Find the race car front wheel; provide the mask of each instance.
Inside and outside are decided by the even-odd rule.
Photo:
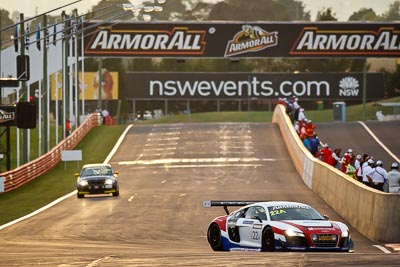
[[[262,251],[273,251],[275,250],[274,239],[274,234],[272,228],[269,226],[268,226],[264,228],[262,236]]]
[[[218,225],[214,223],[209,227],[207,235],[208,241],[211,247],[214,251],[221,251],[223,250],[222,246],[221,233],[220,229]]]

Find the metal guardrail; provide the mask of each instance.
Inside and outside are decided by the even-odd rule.
[[[55,167],[61,160],[61,151],[66,150],[70,150],[76,147],[79,143],[93,127],[101,125],[101,115],[98,113],[93,113],[69,136],[63,140],[55,147],[45,154],[36,159],[25,164],[15,169],[6,172],[0,173],[0,177],[4,177],[4,193],[14,190],[31,181]]]

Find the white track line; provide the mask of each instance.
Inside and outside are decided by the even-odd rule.
[[[17,219],[5,224],[0,226],[0,230],[4,229],[19,222],[34,216],[47,209],[53,206],[70,197],[76,195],[76,190],[72,192],[55,200],[47,205],[29,214]],[[114,147],[107,157],[104,163],[108,163],[109,161],[115,153],[122,142],[126,135],[129,130],[133,125],[129,125],[125,130],[118,140]]]
[[[387,254],[393,253],[384,247],[379,245],[372,245],[377,248],[383,252]]]
[[[390,151],[377,137],[363,122],[359,121],[358,121],[365,129],[384,150],[396,161],[398,162],[400,161],[399,158]]]
[[[31,213],[20,218],[14,220],[10,222],[0,226],[0,230],[15,224],[19,222],[34,216],[47,209],[70,197],[71,196],[76,195],[76,190],[72,192],[62,197],[61,197],[45,206]]]

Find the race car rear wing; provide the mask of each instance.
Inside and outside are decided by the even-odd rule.
[[[228,216],[230,213],[227,207],[230,206],[244,206],[255,203],[260,202],[265,202],[263,201],[217,201],[205,200],[207,201],[203,201],[203,207],[205,208],[209,208],[215,206],[223,206],[225,211]]]

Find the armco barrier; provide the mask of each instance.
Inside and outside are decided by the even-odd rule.
[[[88,116],[88,118],[69,136],[63,140],[55,147],[45,154],[40,157],[17,168],[0,174],[0,177],[4,177],[4,192],[8,192],[14,190],[34,179],[47,172],[58,164],[61,160],[61,151],[73,149],[85,136],[94,126],[101,125],[101,117],[99,113],[95,113]]]
[[[291,121],[286,114],[285,109],[283,105],[277,105],[274,111],[273,118],[273,122],[279,125],[283,138],[296,169],[301,176],[306,185],[316,193],[348,222],[361,233],[372,240],[380,242],[391,242],[395,243],[400,242],[400,195],[391,193],[384,193],[371,188],[349,177],[333,167],[317,159],[306,149],[295,131]]]

